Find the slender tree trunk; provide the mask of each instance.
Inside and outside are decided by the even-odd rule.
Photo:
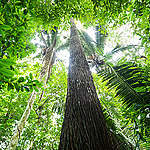
[[[89,67],[82,49],[79,38],[73,19],[71,19],[72,26],[71,27],[70,55],[70,60],[68,78],[68,89],[67,93],[65,113],[63,125],[61,133],[59,148],[59,150],[113,150],[110,137],[108,130],[107,130],[105,121],[101,107],[96,91],[93,81],[93,79],[90,72]]]
[[[15,130],[10,142],[9,147],[8,149],[11,150],[15,150],[18,143],[19,139],[21,135],[26,122],[29,116],[35,100],[36,98],[37,92],[33,91],[28,101],[27,107],[26,108],[16,128],[16,130]],[[53,42],[52,46],[47,48],[46,53],[44,59],[43,57],[44,61],[43,61],[44,63],[42,69],[40,73],[39,80],[41,81],[46,74],[47,72],[47,77],[45,83],[46,84],[49,78],[51,69],[52,68],[53,60],[53,56],[54,50],[53,50],[56,43],[56,34],[55,36],[55,40]]]
[[[34,101],[36,97],[36,93],[37,92],[33,91],[28,101],[28,103],[26,109],[23,114],[16,128],[16,130],[15,130],[9,145],[9,148],[7,149],[11,150],[15,150],[18,143],[18,141],[21,135],[23,129],[28,118],[30,114],[30,112],[32,108]]]

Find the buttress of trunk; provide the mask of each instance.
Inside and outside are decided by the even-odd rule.
[[[70,54],[70,60],[68,76],[68,88],[66,101],[65,112],[64,120],[61,133],[59,148],[59,150],[113,150],[110,137],[108,130],[107,130],[105,121],[101,107],[96,91],[90,71],[89,67],[82,49],[78,35],[75,25],[72,19],[71,23],[72,23],[71,29]]]
[[[15,150],[17,146],[19,139],[21,135],[26,122],[27,121],[29,116],[34,103],[35,97],[36,99],[37,92],[33,91],[28,101],[27,107],[26,108],[17,126],[15,131],[14,131],[13,135],[9,144],[9,148],[7,149],[11,150]],[[47,77],[45,83],[46,84],[48,80],[50,75],[50,71],[52,67],[53,62],[53,58],[54,54],[53,56],[54,51],[53,50],[56,43],[56,37],[57,33],[56,33],[54,42],[53,43],[51,46],[52,47],[47,48],[47,51],[45,55],[44,62],[42,69],[40,73],[39,80],[41,81],[42,79],[45,75],[47,72]]]

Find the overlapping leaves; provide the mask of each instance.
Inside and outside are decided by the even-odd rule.
[[[29,76],[22,77],[21,75],[21,77],[17,77],[16,74],[18,74],[18,73],[14,67],[16,63],[12,60],[11,59],[7,59],[5,56],[4,59],[0,59],[0,89],[4,89],[6,86],[8,90],[15,89],[19,92],[20,90],[23,91],[25,90],[29,92],[31,89],[31,92],[34,88],[37,92],[38,89],[36,88],[41,86],[41,85],[39,81],[33,79],[33,76],[30,72]]]

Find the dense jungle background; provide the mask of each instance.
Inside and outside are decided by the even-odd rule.
[[[150,150],[150,0],[55,0],[1,0],[0,5],[0,149],[21,150],[97,150]]]

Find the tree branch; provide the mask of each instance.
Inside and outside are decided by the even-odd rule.
[[[47,46],[46,40],[45,40],[43,35],[41,30],[41,36],[43,41],[45,45],[46,48]]]

